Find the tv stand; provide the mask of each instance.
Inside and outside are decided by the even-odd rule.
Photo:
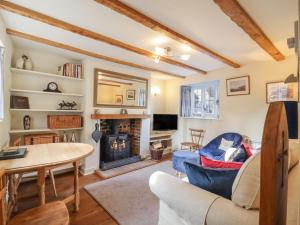
[[[172,131],[152,131],[150,135],[150,145],[157,143],[161,143],[163,147],[164,151],[163,154],[167,154],[172,152],[173,151],[172,140],[172,136],[174,132]]]

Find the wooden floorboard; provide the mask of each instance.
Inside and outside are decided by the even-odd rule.
[[[96,202],[83,188],[85,185],[96,182],[102,180],[97,174],[91,174],[93,175],[80,176],[80,207],[79,212],[74,213],[72,204],[68,205],[70,216],[70,225],[117,225],[118,223]],[[49,202],[58,199],[62,199],[68,196],[73,192],[73,188],[72,184],[73,180],[73,172],[55,176],[56,186],[58,194],[58,198],[55,198],[53,190],[51,184],[50,179],[46,179],[46,201]],[[22,211],[33,207],[38,206],[38,196],[37,187],[35,181],[32,181],[21,184],[18,190],[18,209],[16,213],[18,213]]]
[[[99,204],[82,188],[88,184],[94,183],[98,181],[105,180],[96,174],[93,174],[85,176],[80,176],[80,210],[76,213],[74,212],[72,204],[68,205],[69,212],[70,216],[70,225],[118,225],[118,223],[106,212],[104,208],[99,205]],[[56,187],[58,195],[58,197],[56,198],[53,190],[49,176],[46,180],[46,202],[50,202],[54,200],[58,200],[63,199],[73,193],[73,173],[69,172],[64,174],[55,176]],[[39,205],[38,195],[38,191],[36,181],[29,181],[21,184],[18,189],[18,205],[17,210],[15,214]],[[163,161],[171,159],[171,153],[163,156]]]

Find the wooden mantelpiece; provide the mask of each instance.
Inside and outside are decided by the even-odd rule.
[[[147,114],[92,114],[91,117],[91,119],[97,120],[102,119],[147,119],[151,117],[151,115]]]

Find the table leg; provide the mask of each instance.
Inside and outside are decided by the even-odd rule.
[[[45,203],[45,182],[46,172],[46,168],[42,168],[38,169],[38,182],[37,180],[39,191],[39,195],[40,205],[44,205]]]
[[[74,171],[74,203],[76,213],[78,211],[79,211],[80,196],[79,187],[79,167],[80,161],[75,161],[74,163],[73,161]]]

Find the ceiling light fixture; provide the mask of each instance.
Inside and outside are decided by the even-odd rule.
[[[159,55],[155,55],[154,57],[154,61],[155,63],[159,63],[160,61],[160,56]]]
[[[180,56],[181,59],[187,61],[185,60],[189,60],[190,56],[191,55],[185,54]]]
[[[192,50],[192,49],[189,45],[185,44],[183,44],[179,47],[181,47],[181,49],[188,52]]]
[[[164,56],[172,58],[179,58],[183,60],[185,60],[185,61],[190,59],[191,55],[187,54],[177,55],[173,54],[171,48],[169,47],[161,48],[163,47],[155,47],[154,59],[155,63],[159,63],[162,56]]]

